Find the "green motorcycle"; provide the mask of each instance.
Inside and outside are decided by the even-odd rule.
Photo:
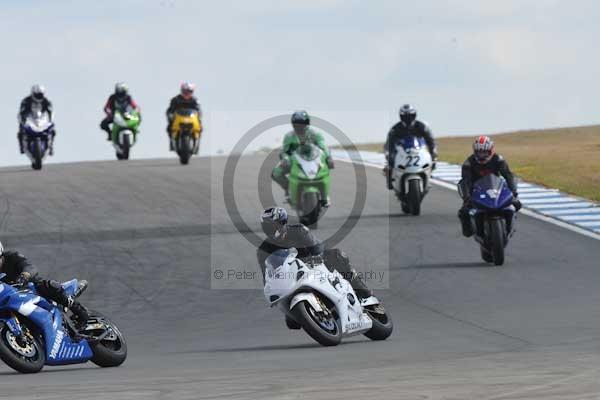
[[[116,156],[118,160],[125,160],[129,159],[130,151],[131,148],[136,142],[139,131],[139,127],[141,120],[139,112],[133,108],[128,106],[125,110],[115,110],[111,131],[111,136],[113,145],[116,151]]]
[[[318,147],[312,144],[304,144],[297,149],[289,158],[291,164],[289,176],[289,200],[292,207],[296,210],[302,224],[316,228],[319,217],[323,207],[328,205],[327,201],[330,187],[330,169],[327,162],[327,154]]]

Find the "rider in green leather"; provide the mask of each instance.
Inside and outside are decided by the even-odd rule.
[[[283,140],[283,147],[280,156],[280,161],[275,167],[272,172],[272,178],[276,183],[280,185],[288,197],[288,179],[287,174],[289,173],[291,165],[289,158],[300,145],[308,143],[312,143],[324,151],[327,156],[327,160],[330,170],[334,167],[333,160],[326,145],[322,134],[318,132],[310,127],[310,117],[306,111],[297,111],[292,114],[291,121],[294,130],[286,134]]]

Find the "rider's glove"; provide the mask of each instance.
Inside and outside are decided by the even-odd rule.
[[[291,164],[290,159],[287,157],[283,157],[285,158],[282,158],[279,164],[280,164],[281,169],[286,170],[289,168],[290,168]]]
[[[517,198],[517,194],[515,193],[513,200],[513,206],[515,207],[516,211],[518,211],[522,208],[522,204],[520,200]]]
[[[24,272],[20,274],[17,279],[17,284],[21,286],[24,286],[30,280],[31,276],[32,275],[28,272]]]
[[[334,164],[333,158],[330,156],[328,156],[327,159],[327,164],[329,168],[330,169],[334,169],[335,165]]]

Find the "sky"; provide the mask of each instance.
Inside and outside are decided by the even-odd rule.
[[[194,81],[207,119],[201,154],[228,153],[248,129],[268,117],[303,109],[340,127],[354,142],[382,142],[390,125],[397,121],[397,110],[403,103],[412,103],[437,136],[472,135],[515,130],[600,123],[600,55],[597,44],[600,34],[600,3],[593,1],[518,0],[490,1],[469,0],[421,1],[390,0],[372,1],[305,0],[301,1],[235,1],[123,0],[86,1],[0,0],[0,124],[3,150],[0,165],[28,164],[26,157],[18,154],[16,138],[18,105],[33,83],[43,83],[56,111],[57,140],[55,162],[112,159],[115,153],[98,127],[104,103],[117,81],[126,81],[143,111],[142,133],[131,157],[175,157],[167,148],[164,111],[183,80]],[[280,126],[256,140],[252,148],[277,145],[289,127]]]

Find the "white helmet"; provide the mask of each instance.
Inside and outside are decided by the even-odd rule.
[[[1,242],[0,243],[0,255],[1,257],[4,253],[4,248]]]
[[[31,95],[33,100],[37,102],[43,101],[45,93],[45,89],[43,85],[36,84],[32,86],[31,91]]]

